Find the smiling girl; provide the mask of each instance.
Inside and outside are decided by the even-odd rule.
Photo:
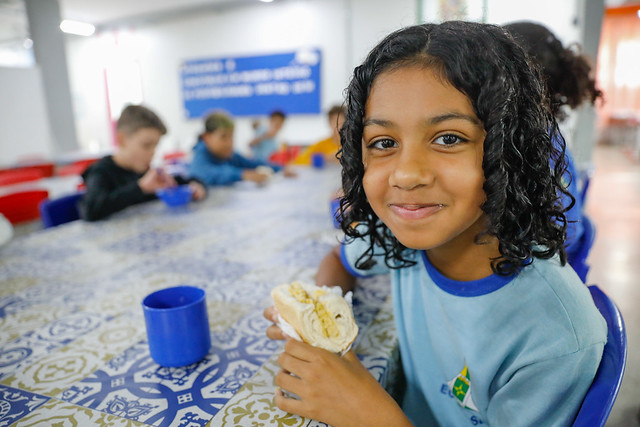
[[[557,195],[567,193],[562,184],[564,143],[559,148],[551,142],[558,126],[545,104],[543,85],[523,50],[499,27],[477,23],[448,22],[410,27],[391,34],[372,50],[363,64],[356,69],[347,91],[347,116],[342,132],[343,197],[341,204],[342,226],[347,240],[322,261],[317,277],[318,284],[339,284],[346,290],[354,287],[355,277],[391,273],[393,304],[406,387],[402,401],[397,404],[367,372],[352,351],[342,357],[287,339],[275,383],[300,398],[294,400],[278,390],[274,401],[281,409],[339,426],[463,425],[531,426],[571,424],[598,367],[606,337],[606,325],[592,301],[589,292],[567,263],[563,246],[567,223]],[[284,336],[274,324],[266,333],[275,340]],[[274,312],[269,308],[264,314],[271,319]]]

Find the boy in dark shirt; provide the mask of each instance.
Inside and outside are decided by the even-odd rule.
[[[153,156],[160,139],[166,132],[166,128],[158,116],[146,107],[131,104],[124,109],[117,123],[116,136],[119,150],[112,156],[106,156],[86,170],[82,175],[86,188],[86,193],[80,205],[80,213],[83,219],[90,221],[98,220],[132,205],[156,199],[155,191],[172,186],[186,184],[193,188],[193,198],[197,200],[202,199],[206,193],[204,186],[195,180],[186,180],[182,177],[169,175],[150,167]]]

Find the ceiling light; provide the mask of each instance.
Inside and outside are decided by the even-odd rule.
[[[95,30],[95,26],[91,24],[78,21],[70,20],[63,20],[60,24],[60,29],[65,33],[83,36],[90,36],[94,34]]]
[[[274,0],[259,0],[262,2],[269,3],[273,1]]]

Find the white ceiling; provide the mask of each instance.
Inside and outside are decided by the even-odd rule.
[[[97,26],[115,26],[119,24],[125,24],[140,23],[152,20],[167,19],[181,14],[196,13],[209,10],[238,7],[259,3],[259,0],[59,0],[61,19],[72,19],[91,23]],[[20,43],[29,36],[28,23],[25,10],[24,0],[0,0],[0,47]]]
[[[251,3],[258,3],[258,0],[59,0],[62,18],[79,20],[99,25],[115,23],[119,21],[128,21],[134,19],[143,19],[147,17],[152,17],[208,8],[234,7]]]

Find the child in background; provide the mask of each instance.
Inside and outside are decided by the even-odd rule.
[[[82,175],[86,188],[86,192],[80,204],[80,213],[82,218],[88,221],[98,220],[132,205],[156,199],[155,191],[172,186],[187,184],[193,189],[193,199],[199,200],[205,197],[207,191],[202,184],[193,179],[187,180],[178,176],[172,176],[150,167],[156,148],[162,135],[166,134],[166,127],[154,112],[142,105],[129,105],[122,112],[116,126],[117,152],[112,156],[106,156],[88,168]]]
[[[348,238],[321,261],[316,283],[353,288],[356,277],[390,272],[395,321],[406,385],[401,402],[396,403],[373,378],[351,350],[342,357],[288,338],[278,362],[282,369],[276,376],[275,404],[283,410],[338,426],[473,425],[512,426],[571,425],[596,372],[606,340],[606,326],[588,291],[566,261],[564,246],[566,223],[558,195],[567,191],[562,183],[564,144],[551,141],[558,125],[548,109],[540,77],[525,53],[502,28],[491,25],[455,21],[407,27],[386,37],[355,70],[347,92],[347,113],[342,135],[343,198],[341,204],[342,227]],[[281,329],[272,324],[266,334],[273,339],[284,339]],[[273,321],[274,309],[268,308],[264,315]],[[300,396],[299,400],[288,397],[281,390]],[[557,167],[548,167],[553,158]]]
[[[539,24],[528,22],[515,22],[504,26],[515,39],[542,69],[543,79],[546,84],[548,99],[552,112],[558,121],[564,121],[567,116],[565,108],[576,109],[586,101],[593,105],[597,99],[602,97],[602,92],[595,86],[595,81],[590,75],[591,68],[586,57],[579,54],[570,48],[565,48],[555,35],[545,27]],[[569,150],[565,150],[565,155],[568,165],[564,180],[565,184],[576,202],[570,207],[571,198],[562,197],[563,206],[571,208],[565,213],[568,223],[567,238],[565,247],[568,255],[580,248],[580,239],[584,231],[582,220],[582,211],[583,207],[578,188],[578,177],[573,159]],[[558,134],[554,141],[558,142],[562,135]]]
[[[233,151],[233,140],[234,124],[232,120],[226,113],[217,112],[208,116],[205,121],[205,130],[200,136],[193,150],[193,158],[189,168],[190,174],[208,185],[229,185],[242,180],[251,181],[258,183],[263,183],[269,178],[272,170],[276,172],[283,170],[280,166],[256,159],[248,159]],[[284,172],[285,176],[296,176],[289,168],[285,167]]]
[[[331,129],[331,136],[308,147],[294,159],[293,164],[300,165],[310,165],[312,155],[319,153],[324,156],[325,162],[338,163],[336,155],[340,148],[340,136],[339,132],[344,122],[345,110],[343,106],[335,105],[328,111],[328,122]]]
[[[282,111],[276,110],[269,114],[269,123],[268,127],[262,126],[258,126],[256,130],[256,136],[249,144],[254,159],[265,162],[269,159],[270,155],[277,151],[278,147],[276,137],[282,128],[286,117]]]

